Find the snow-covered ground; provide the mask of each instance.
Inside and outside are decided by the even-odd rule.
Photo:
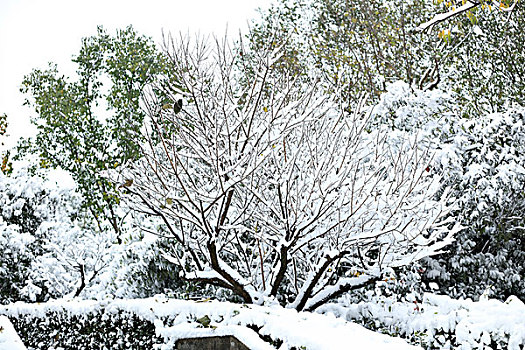
[[[8,318],[5,316],[0,316],[0,350],[24,350],[26,349],[17,333],[16,332]]]

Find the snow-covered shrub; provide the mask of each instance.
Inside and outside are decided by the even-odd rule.
[[[110,296],[117,298],[140,298],[149,297],[159,294],[179,295],[184,287],[182,282],[178,275],[177,267],[164,258],[161,254],[170,252],[173,248],[173,244],[162,238],[136,229],[130,229],[123,237],[123,243],[114,247],[116,251],[114,258],[106,272],[101,276],[102,284],[99,295],[89,295],[98,299]]]
[[[0,257],[1,262],[0,267],[0,299],[3,303],[28,298],[24,291],[27,283],[30,279],[31,267],[36,256],[43,254],[46,250],[45,245],[48,241],[47,232],[40,230],[40,226],[46,221],[55,218],[59,212],[62,219],[68,200],[63,199],[67,196],[67,190],[61,190],[54,184],[45,181],[41,178],[26,175],[25,169],[18,169],[10,176],[0,175],[0,249],[3,253]],[[41,284],[38,288],[43,292],[34,297],[40,300],[46,297],[45,286]]]
[[[460,115],[454,108],[454,97],[437,90],[421,92],[399,81],[389,86],[372,112],[376,125],[387,124],[394,130],[417,130],[433,139],[434,163],[428,167],[430,171],[442,173],[444,184],[450,186],[452,194],[456,199],[457,209],[450,215],[465,228],[456,236],[456,241],[446,249],[449,253],[423,259],[423,280],[427,282],[437,282],[442,292],[457,297],[468,297],[476,299],[489,287],[494,296],[503,300],[513,294],[525,299],[525,218],[523,214],[525,210],[525,160],[522,156],[525,152],[525,109],[516,109],[503,113],[470,116]]]
[[[53,298],[78,295],[85,298],[130,297],[144,297],[175,290],[180,284],[175,267],[161,256],[161,251],[166,248],[158,237],[149,235],[147,239],[130,224],[122,228],[129,237],[121,244],[116,244],[115,236],[110,229],[101,231],[82,213],[81,200],[75,190],[75,185],[66,173],[57,171],[49,172],[47,180],[42,177],[30,175],[25,167],[19,167],[11,176],[0,175],[0,249],[3,253],[0,257],[0,299],[3,304],[19,300],[34,301],[43,301]]]
[[[7,303],[21,299],[21,292],[25,285],[32,257],[30,249],[34,241],[34,237],[28,234],[20,232],[17,227],[13,225],[9,225],[4,222],[0,222],[0,250],[2,253],[0,256],[0,303]]]
[[[50,298],[58,298],[66,295],[88,297],[92,288],[97,289],[98,280],[97,278],[100,272],[107,268],[114,257],[114,249],[110,235],[106,235],[106,232],[100,233],[84,226],[80,227],[76,225],[66,226],[64,222],[51,222],[47,221],[41,225],[39,229],[47,231],[48,242],[44,246],[45,252],[35,258],[31,265],[30,282],[26,289],[29,296],[39,291],[35,286],[44,285]]]
[[[494,297],[504,299],[512,295],[525,298],[525,197],[525,108],[506,112],[458,120],[453,134],[445,146],[453,145],[455,155],[449,147],[449,153],[442,157],[449,164],[443,165],[449,175],[449,182],[453,183],[460,210],[454,214],[466,229],[456,238],[456,242],[451,245],[447,254],[427,261],[426,279],[438,281],[442,291],[452,296],[477,298],[489,287]],[[460,161],[456,163],[448,160],[455,158]]]
[[[25,167],[20,167],[10,176],[0,178],[0,197],[4,230],[1,231],[0,242],[5,248],[7,253],[3,255],[5,277],[2,285],[11,285],[11,291],[6,291],[1,295],[5,301],[26,300],[41,301],[70,294],[80,294],[85,288],[90,286],[100,270],[106,267],[111,257],[111,236],[99,234],[95,231],[80,210],[81,200],[75,192],[75,185],[68,175],[59,171],[49,172],[47,180],[42,177],[30,175]]]
[[[7,122],[7,115],[3,114],[0,117],[0,172],[4,175],[9,175],[12,171],[12,163],[9,158],[10,154],[9,150],[3,151],[4,145],[3,138],[5,134],[6,136],[8,123]]]
[[[412,294],[407,295],[401,300],[378,293],[370,293],[368,301],[364,301],[356,304],[345,298],[340,299],[339,304],[331,304],[321,307],[318,311],[324,313],[332,313],[348,320],[360,323],[370,329],[395,336],[402,336],[414,344],[420,345],[426,349],[499,349],[522,350],[525,346],[525,305],[515,296],[511,296],[504,302],[493,299],[489,299],[485,296],[478,303],[471,300],[456,300],[446,296],[425,293],[420,301]]]

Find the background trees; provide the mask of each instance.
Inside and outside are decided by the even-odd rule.
[[[254,46],[271,41],[275,37],[285,45],[286,53],[281,60],[289,70],[295,65],[303,68],[315,65],[323,76],[335,86],[343,86],[348,98],[356,102],[361,92],[368,92],[375,102],[388,84],[401,79],[411,83],[418,87],[431,86],[437,79],[437,64],[447,52],[446,45],[436,36],[432,37],[426,34],[416,35],[411,31],[420,23],[422,16],[430,15],[432,9],[425,1],[419,0],[402,3],[387,1],[359,1],[355,2],[318,0],[308,1],[283,0],[271,7],[254,26],[255,35]]]
[[[525,36],[521,28],[525,25],[525,12],[523,6],[517,6],[510,15],[496,11],[488,12],[478,16],[474,27],[465,16],[463,22],[463,30],[457,30],[453,35],[452,42],[462,42],[450,60],[451,64],[442,67],[443,79],[442,89],[454,91],[459,104],[467,117],[476,117],[487,112],[504,112],[508,109],[525,103],[523,96],[524,78],[525,57],[521,48],[525,43]]]
[[[435,25],[448,20],[454,19],[465,13],[472,22],[478,21],[474,12],[479,9],[492,11],[493,7],[497,11],[505,12],[509,13],[515,10],[518,0],[486,1],[483,0],[479,1],[454,1],[446,2],[442,0],[437,0],[437,4],[442,4],[450,10],[447,13],[435,14],[432,19],[421,24],[417,29],[423,31],[433,27]]]
[[[501,111],[513,103],[523,103],[523,54],[520,48],[525,44],[521,29],[525,18],[522,6],[507,4],[511,12],[498,11],[487,2],[440,25],[424,31],[416,30],[423,21],[446,9],[446,4],[420,0],[406,2],[362,1],[358,2],[314,0],[309,1],[281,0],[268,10],[254,25],[253,47],[261,47],[274,41],[285,44],[286,53],[281,59],[282,66],[289,70],[303,71],[306,66],[317,66],[321,74],[334,84],[344,86],[349,98],[356,101],[360,92],[367,91],[375,101],[384,92],[387,85],[398,80],[403,80],[418,89],[440,88],[455,91],[459,106],[468,114]],[[455,2],[447,2],[450,7]]]
[[[115,37],[110,36],[100,27],[96,36],[84,38],[80,52],[73,61],[78,64],[78,80],[74,81],[60,75],[56,66],[52,65],[46,70],[35,70],[24,78],[22,92],[30,94],[25,103],[34,107],[37,114],[31,119],[39,131],[36,137],[22,142],[18,150],[23,154],[38,154],[41,168],[60,168],[71,173],[83,198],[83,209],[90,213],[100,231],[106,230],[105,226],[109,224],[119,241],[120,227],[123,214],[118,208],[119,198],[114,184],[100,174],[139,157],[138,149],[133,141],[139,137],[144,115],[139,104],[142,89],[164,70],[163,56],[156,49],[151,39],[138,35],[130,26],[127,29],[118,31]]]

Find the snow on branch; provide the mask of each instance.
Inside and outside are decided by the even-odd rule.
[[[487,4],[489,7],[488,1],[477,1],[471,0],[469,1],[463,1],[461,6],[457,7],[453,7],[451,11],[444,13],[435,15],[431,20],[421,24],[414,30],[419,31],[424,31],[432,27],[436,24],[443,22],[451,18],[459,15],[481,5]],[[514,0],[510,6],[508,6],[502,1],[495,1],[490,1],[497,10],[504,12],[509,12],[513,11],[519,0]]]
[[[416,29],[416,31],[424,31],[438,23],[448,20],[448,19],[470,10],[479,5],[480,3],[476,1],[467,1],[465,4],[459,7],[455,8],[448,12],[436,15],[430,20],[420,25]]]

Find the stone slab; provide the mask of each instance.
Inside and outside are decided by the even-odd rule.
[[[179,339],[176,343],[175,349],[178,350],[251,350],[247,347],[236,338],[232,336],[217,336],[215,337],[207,337],[193,338]]]

